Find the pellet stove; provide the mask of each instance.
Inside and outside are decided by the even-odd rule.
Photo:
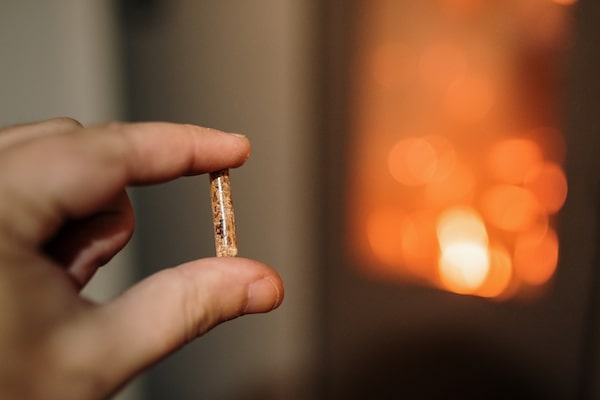
[[[590,48],[593,16],[598,14],[598,6],[571,1],[523,0],[496,2],[474,0],[356,1],[342,14],[339,5],[330,9],[330,49],[329,78],[329,115],[343,116],[327,124],[330,135],[328,167],[338,179],[330,188],[329,241],[325,247],[329,266],[325,294],[324,385],[328,398],[482,399],[509,398],[548,399],[598,398],[597,322],[597,193],[599,162],[591,149],[598,146],[592,102],[597,105],[599,92],[592,71],[599,61]]]

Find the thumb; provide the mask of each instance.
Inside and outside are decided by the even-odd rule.
[[[222,322],[244,314],[267,312],[279,306],[283,298],[283,285],[278,275],[270,268],[255,261],[239,258],[209,258],[188,263],[175,268],[163,270],[142,281],[111,302],[94,310],[94,314],[86,323],[92,325],[85,330],[91,336],[86,349],[94,348],[94,364],[101,376],[96,378],[96,384],[101,381],[109,392],[117,388],[138,372]]]

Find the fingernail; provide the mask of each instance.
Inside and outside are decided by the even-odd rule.
[[[244,313],[258,313],[272,311],[280,302],[280,294],[279,289],[272,280],[268,278],[264,278],[251,284],[248,288],[248,299],[246,308]]]
[[[246,135],[237,133],[229,133],[232,135],[237,137],[246,139],[247,137]]]

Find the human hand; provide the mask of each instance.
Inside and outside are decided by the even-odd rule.
[[[140,371],[222,322],[247,313],[267,312],[279,306],[283,297],[283,283],[273,270],[255,261],[239,258],[206,258],[163,270],[141,281],[107,304],[97,305],[81,297],[78,292],[91,278],[99,266],[106,262],[124,246],[133,232],[133,213],[125,191],[126,186],[164,182],[181,176],[240,166],[249,156],[249,144],[246,138],[194,126],[163,123],[115,124],[84,128],[75,121],[63,118],[0,130],[0,399],[100,399],[110,395]]]

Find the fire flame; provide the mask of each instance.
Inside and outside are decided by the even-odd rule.
[[[387,1],[375,2],[364,0],[361,6],[367,11],[356,29],[361,46],[357,47],[352,72],[351,113],[354,130],[348,195],[351,249],[359,258],[363,269],[380,276],[420,281],[457,293],[493,298],[501,298],[542,287],[552,279],[558,265],[559,241],[555,225],[568,193],[568,182],[563,168],[564,144],[557,128],[557,67],[569,33],[569,8],[576,0],[520,0],[500,4],[478,0]],[[496,34],[498,25],[506,28],[502,35]]]

